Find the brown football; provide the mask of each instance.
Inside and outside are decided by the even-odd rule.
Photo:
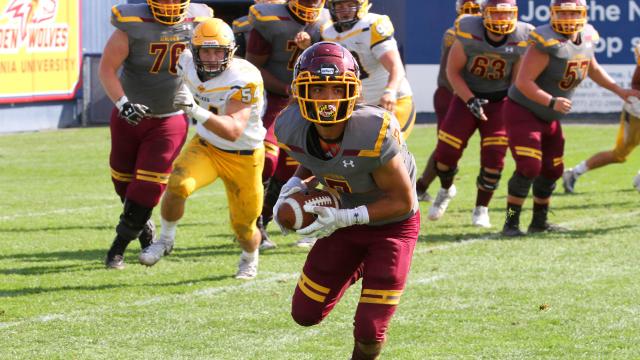
[[[297,192],[286,198],[280,206],[276,215],[278,223],[290,230],[295,230],[303,228],[314,222],[316,218],[315,214],[304,211],[303,205],[324,206],[339,208],[339,200],[331,193],[325,190],[309,189],[309,190]]]

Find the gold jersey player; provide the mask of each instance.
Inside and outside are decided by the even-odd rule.
[[[166,186],[173,163],[186,139],[188,127],[187,119],[183,111],[173,106],[173,99],[182,82],[176,71],[178,56],[187,47],[194,25],[212,16],[212,10],[204,4],[190,4],[190,0],[147,0],[147,4],[129,4],[117,5],[112,8],[111,22],[116,28],[105,47],[99,68],[99,75],[106,93],[115,104],[110,120],[111,140],[110,167],[115,190],[125,205],[116,229],[116,236],[107,254],[105,263],[108,268],[122,269],[124,265],[124,252],[130,241],[140,237],[142,247],[147,247],[153,238],[151,214]],[[118,71],[122,66],[122,75],[118,77]]]
[[[274,214],[285,197],[306,187],[302,180],[313,175],[325,187],[339,192],[342,207],[338,209],[320,206],[305,206],[305,210],[319,215],[314,223],[297,231],[302,235],[319,237],[308,255],[293,296],[292,317],[301,326],[315,326],[325,318],[341,298],[348,287],[362,277],[362,291],[355,315],[354,330],[355,343],[351,359],[376,359],[381,352],[387,329],[403,292],[420,226],[417,197],[414,186],[416,173],[415,162],[405,143],[399,124],[392,113],[380,107],[355,103],[360,95],[359,69],[356,61],[349,51],[336,43],[322,42],[313,45],[303,52],[296,65],[292,90],[297,102],[287,107],[276,119],[275,133],[281,147],[300,164],[294,175],[284,186],[274,209]]]

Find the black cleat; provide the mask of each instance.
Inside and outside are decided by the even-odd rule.
[[[105,265],[107,269],[114,269],[121,270],[125,268],[124,260],[124,256],[119,254],[112,255],[108,254],[106,259],[105,261]]]
[[[511,225],[505,224],[501,233],[502,236],[509,237],[518,237],[523,236],[526,234],[525,233],[521,231],[519,227],[516,225]]]
[[[270,250],[276,248],[277,246],[275,242],[271,241],[265,228],[262,215],[258,218],[256,224],[261,236],[261,241],[259,247],[260,250]]]
[[[569,232],[569,229],[556,224],[553,224],[546,222],[543,224],[530,224],[528,228],[528,233],[533,234],[533,233],[552,232],[556,232],[560,233]]]
[[[155,224],[150,218],[145,224],[141,233],[138,238],[142,250],[146,248],[150,245],[155,241],[156,231]]]

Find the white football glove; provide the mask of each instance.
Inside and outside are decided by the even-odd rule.
[[[189,90],[183,85],[177,92],[174,98],[173,104],[175,108],[179,110],[183,110],[189,117],[191,117],[200,123],[206,122],[210,117],[212,113],[199,106],[195,101],[193,96]]]
[[[307,189],[307,185],[303,181],[302,179],[296,176],[293,176],[285,183],[281,189],[278,199],[275,204],[273,208],[273,218],[274,222],[278,225],[283,235],[285,235],[290,231],[283,227],[277,220],[277,216],[278,210],[281,205],[287,197],[293,194]]]
[[[624,105],[624,109],[630,114],[637,118],[640,118],[640,99],[634,96],[630,96],[626,99],[630,102],[625,102]]]
[[[313,223],[306,227],[295,231],[299,234],[307,236],[326,237],[338,229],[359,224],[369,224],[369,216],[367,207],[363,205],[353,209],[338,209],[331,207],[306,205],[302,208],[307,212],[313,213],[317,215],[317,219]]]

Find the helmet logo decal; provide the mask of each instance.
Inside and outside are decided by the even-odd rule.
[[[324,118],[333,118],[335,113],[337,112],[337,109],[335,105],[331,104],[323,104],[319,106],[319,115]]]

